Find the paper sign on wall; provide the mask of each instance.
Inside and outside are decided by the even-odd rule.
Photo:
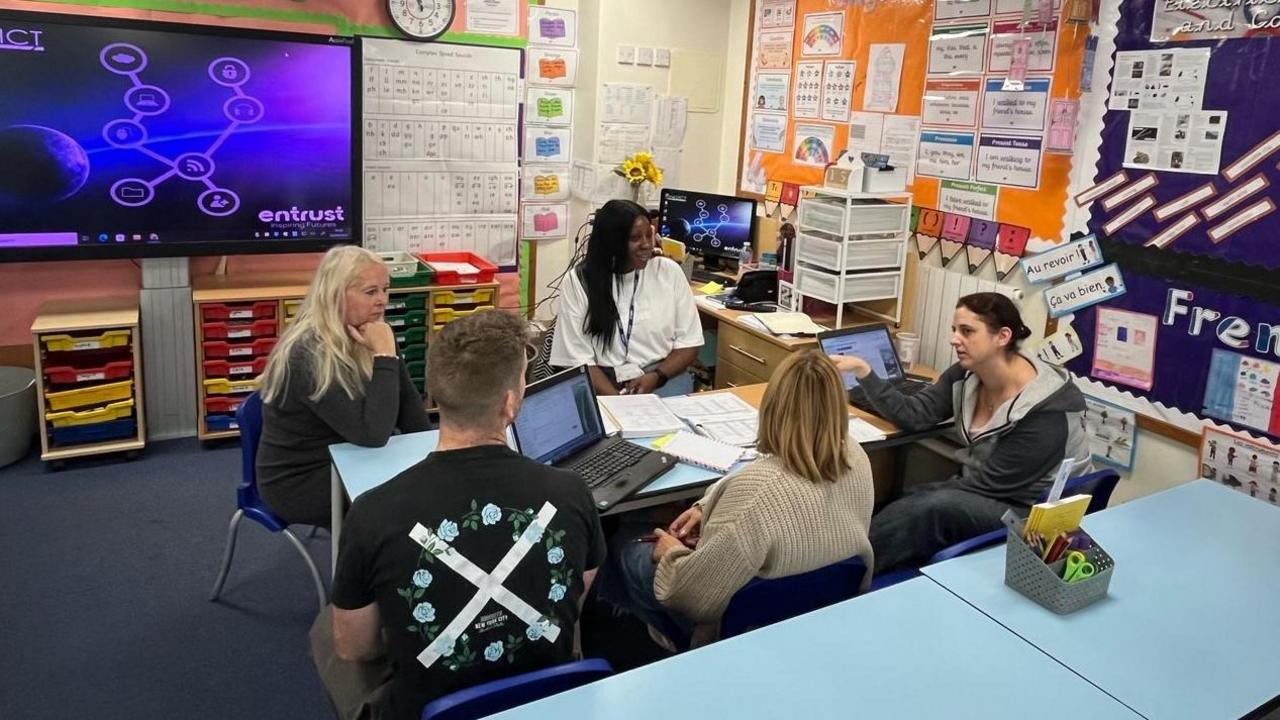
[[[1214,349],[1210,360],[1209,377],[1205,388],[1203,412],[1207,416],[1225,420],[1275,435],[1280,435],[1280,404],[1276,403],[1275,390],[1280,384],[1280,364],[1224,350]]]
[[[999,227],[998,223],[992,221],[977,219],[970,219],[965,251],[969,272],[973,275],[992,256],[996,249]]]
[[[522,238],[530,240],[567,237],[568,228],[568,204],[539,204],[527,203],[522,206]]]
[[[1073,153],[1077,128],[1077,122],[1080,102],[1078,100],[1056,99],[1051,102],[1050,109],[1050,123],[1046,138],[1045,148],[1047,152],[1069,154]]]
[[[869,111],[895,112],[897,108],[903,62],[905,51],[905,44],[871,44],[868,55],[869,61],[863,99],[863,109]]]
[[[968,133],[921,132],[917,164],[917,172],[922,175],[949,179],[970,180],[974,152],[974,134]]]
[[[974,179],[983,182],[1035,189],[1039,184],[1042,155],[1042,139],[1038,137],[1025,137],[990,135],[984,133],[979,141]]]
[[[934,8],[935,20],[949,20],[990,16],[992,0],[936,0]]]
[[[1214,175],[1218,174],[1227,118],[1227,113],[1222,111],[1193,111],[1147,112],[1135,111],[1130,113],[1123,167]]]
[[[524,130],[524,157],[529,161],[551,163],[566,163],[571,161],[571,130],[566,128],[540,127],[526,126]]]
[[[1106,307],[1098,308],[1091,376],[1105,381],[1121,384],[1147,391],[1153,387],[1157,333],[1159,328],[1159,318],[1153,315]]]
[[[1036,352],[1037,356],[1042,360],[1052,365],[1061,366],[1082,354],[1083,348],[1073,328],[1068,322],[1060,321],[1056,332],[1046,337],[1040,344]]]
[[[530,43],[540,45],[552,45],[562,47],[575,47],[577,30],[576,12],[569,10],[539,6],[530,6],[528,17],[528,34]]]
[[[1093,459],[1126,470],[1132,469],[1137,439],[1137,424],[1136,413],[1085,394],[1086,411],[1081,418]]]
[[[844,12],[835,12],[831,13],[812,13],[804,16],[802,42],[801,40],[802,56],[840,56],[843,51],[844,35],[845,29]]]
[[[568,89],[529,86],[527,90],[525,118],[525,122],[531,124],[540,124],[560,126],[569,126],[573,113],[573,91]]]
[[[982,81],[978,77],[968,79],[930,79],[926,81],[922,113],[923,122],[932,125],[973,128],[977,125]]]
[[[528,166],[522,169],[524,174],[522,199],[526,202],[562,201],[569,199],[570,189],[570,174],[567,166],[561,167]]]
[[[1226,432],[1206,425],[1203,430],[1199,454],[1199,476],[1222,484],[1258,500],[1280,506],[1280,446],[1275,443],[1248,437],[1243,434]]]
[[[982,73],[985,68],[988,25],[980,25],[949,27],[935,27],[930,39],[928,74],[933,75],[943,74]]]
[[[822,62],[809,61],[797,63],[794,93],[794,100],[792,113],[795,118],[817,119],[820,115],[823,66]]]
[[[1058,32],[1058,25],[1056,19],[1047,24],[1033,21],[1020,28],[1021,23],[1016,21],[998,22],[993,25],[988,71],[992,73],[1004,73],[1011,70],[1014,46],[1020,39],[1030,41],[1026,58],[1026,70],[1033,73],[1046,73],[1052,71],[1056,54],[1056,40]]]
[[[1104,260],[1095,236],[1090,235],[1046,251],[1022,259],[1023,272],[1029,283],[1044,283],[1100,265]]]
[[[1126,292],[1122,274],[1119,266],[1113,263],[1076,278],[1048,288],[1044,292],[1044,298],[1051,317],[1057,318],[1095,304],[1115,299]]]
[[[529,82],[534,84],[570,87],[575,86],[578,61],[578,51],[573,49],[555,49],[531,47],[526,50],[526,76]]]
[[[995,260],[997,280],[1003,280],[1024,255],[1030,236],[1030,229],[1023,227],[1004,224],[1000,224],[997,242]]]
[[[1116,54],[1111,91],[1108,108],[1112,110],[1201,110],[1210,55],[1210,48],[1119,52]]]
[[[949,213],[960,214],[990,221],[995,220],[999,189],[998,186],[963,181],[943,180],[939,192],[939,210]]]
[[[752,106],[755,111],[762,111],[787,112],[789,108],[791,73],[783,72],[760,72],[755,75],[755,96]]]
[[[826,63],[824,71],[822,93],[822,119],[842,123],[849,122],[856,72],[856,62],[831,61]]]
[[[1019,91],[1006,91],[1002,79],[987,80],[985,94],[983,98],[981,124],[984,129],[1005,130],[1040,131],[1044,129],[1048,106],[1048,97],[1051,80],[1047,78],[1027,79],[1023,84],[1023,89]]]
[[[834,159],[833,151],[835,135],[835,127],[830,125],[810,124],[797,124],[795,134],[795,140],[793,152],[793,159],[799,164],[824,167]]]
[[[792,57],[793,35],[790,30],[761,32],[758,36],[757,68],[783,70],[792,68]]]
[[[751,118],[751,127],[750,146],[755,149],[770,152],[782,153],[786,150],[787,117],[783,115],[760,113],[752,113]]]

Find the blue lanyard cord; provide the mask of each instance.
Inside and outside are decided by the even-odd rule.
[[[622,331],[619,317],[619,331],[624,347],[624,363],[629,360],[629,347],[634,328],[636,298],[638,293],[638,286],[640,279],[640,271],[634,271],[633,290],[631,297],[629,313],[627,325],[625,332]],[[621,287],[621,280],[619,280],[619,290]]]

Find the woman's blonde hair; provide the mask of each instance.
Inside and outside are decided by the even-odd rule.
[[[336,383],[352,399],[363,396],[366,384],[372,376],[373,355],[371,350],[355,341],[349,333],[346,321],[346,291],[358,282],[360,274],[370,267],[384,264],[374,252],[355,246],[336,246],[326,253],[317,269],[293,324],[286,330],[270,355],[262,378],[260,391],[263,401],[269,403],[285,396],[289,375],[289,363],[297,347],[302,346],[314,385],[309,396],[313,401],[318,400]]]
[[[759,418],[758,451],[778,457],[786,469],[813,482],[834,481],[851,468],[848,443],[848,410],[846,392],[839,372],[826,356],[815,350],[794,352],[782,361],[772,375],[764,395]]]

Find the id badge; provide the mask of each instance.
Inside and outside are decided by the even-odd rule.
[[[625,363],[615,367],[615,375],[616,381],[620,384],[624,383],[644,375],[643,369],[638,365],[634,363]]]

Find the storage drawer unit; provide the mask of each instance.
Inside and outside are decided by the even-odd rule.
[[[261,374],[265,370],[268,358],[264,356],[255,359],[227,360],[207,360],[202,364],[206,378],[228,378],[243,379],[247,377],[255,377]]]
[[[268,356],[278,341],[276,337],[256,339],[250,342],[240,343],[230,343],[223,341],[207,341],[202,344],[205,359],[250,358]]]
[[[901,273],[897,271],[856,273],[838,273],[811,266],[799,265],[796,271],[796,287],[801,294],[839,305],[849,302],[896,298],[900,289]]]
[[[255,378],[243,380],[234,380],[223,378],[212,378],[203,380],[203,385],[207,394],[212,395],[241,394],[247,394],[256,390],[258,386],[258,380]]]
[[[253,339],[276,336],[277,322],[271,318],[249,322],[213,322],[203,323],[202,327],[204,337],[208,339],[221,339],[247,341]]]
[[[277,301],[260,301],[251,303],[208,303],[201,306],[201,321],[206,322],[232,320],[244,320],[271,319],[276,317],[277,307]]]
[[[891,235],[904,231],[909,211],[909,205],[858,199],[849,200],[847,206],[845,201],[823,198],[806,198],[801,201],[799,224],[801,229],[815,230],[838,236],[855,235]]]
[[[38,410],[42,419],[41,460],[57,464],[74,457],[117,452],[133,453],[145,446],[141,362],[142,354],[138,343],[138,307],[136,298],[52,301],[41,306],[31,328],[36,363]]]
[[[774,344],[763,338],[728,323],[721,323],[717,343],[717,384],[719,380],[719,367],[723,364],[730,364],[758,378],[757,382],[766,382],[780,363],[790,354],[788,350]]]
[[[796,262],[832,270],[861,271],[876,269],[896,269],[901,266],[905,251],[905,239],[873,240],[854,239],[838,240],[821,234],[801,232],[797,235]]]

